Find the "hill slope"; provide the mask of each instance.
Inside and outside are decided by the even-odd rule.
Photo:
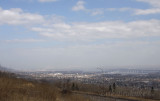
[[[60,89],[59,89],[53,85],[45,83],[33,81],[28,81],[23,79],[19,79],[15,77],[15,75],[10,73],[0,72],[0,101],[89,101],[89,100],[80,96],[70,95],[69,94],[65,95],[61,94]]]

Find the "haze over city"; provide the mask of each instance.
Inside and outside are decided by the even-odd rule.
[[[19,70],[68,70],[66,69],[75,70],[90,70],[95,69],[100,66],[109,68],[110,67],[121,68],[129,66],[128,68],[151,68],[160,66],[160,0],[0,0],[0,64],[3,66]]]

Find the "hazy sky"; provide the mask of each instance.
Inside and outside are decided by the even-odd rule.
[[[24,69],[28,70],[43,69],[41,70],[51,69],[55,70],[62,69],[93,69],[99,66],[132,66],[132,67],[141,65],[142,66],[160,66],[160,0],[0,0],[0,64],[4,66],[22,70]]]

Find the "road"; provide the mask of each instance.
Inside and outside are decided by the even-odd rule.
[[[87,98],[91,99],[91,101],[139,101],[137,100],[132,100],[128,99],[116,98],[111,97],[101,96],[93,94],[89,94],[78,92],[73,92],[74,94],[83,96]]]

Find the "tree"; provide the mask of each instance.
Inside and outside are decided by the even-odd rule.
[[[76,84],[72,83],[72,90],[75,90],[75,85]]]
[[[113,92],[117,91],[116,90],[116,85],[117,84],[113,83]]]
[[[113,86],[109,85],[109,92],[112,92],[112,87]]]
[[[151,90],[151,94],[155,93],[154,92],[154,87],[152,85]]]
[[[76,84],[75,87],[76,90],[79,90],[78,84]]]

